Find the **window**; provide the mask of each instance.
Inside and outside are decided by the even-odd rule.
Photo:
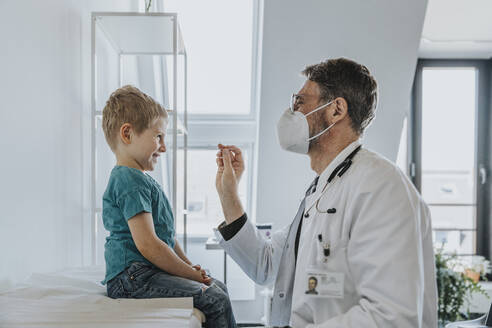
[[[487,68],[488,62],[482,61],[421,60],[418,65],[413,94],[413,102],[411,126],[412,134],[410,141],[410,175],[431,210],[434,242],[437,246],[444,245],[444,251],[464,256],[478,254],[488,256],[488,233],[481,229],[490,218],[486,197],[486,171],[489,161],[486,155],[486,142],[489,137],[486,124],[490,109],[487,105],[490,94],[486,87]]]
[[[188,123],[187,184],[186,237],[192,243],[213,235],[212,229],[223,220],[222,208],[215,187],[216,165],[215,160],[218,143],[235,144],[242,149],[246,163],[246,170],[242,178],[239,188],[241,200],[245,209],[254,221],[252,198],[254,186],[254,155],[256,147],[257,123],[257,73],[260,12],[259,1],[234,2],[223,0],[202,1],[198,0],[181,1],[177,0],[163,0],[164,11],[177,13],[187,52],[187,95]],[[180,237],[185,233],[185,223],[177,221],[177,232]],[[185,207],[178,203],[178,210]],[[170,67],[171,61],[164,65]]]
[[[432,215],[436,242],[444,244],[445,250],[465,254],[474,254],[476,242],[476,212],[474,168],[476,154],[475,145],[475,117],[476,69],[472,67],[444,67],[440,68],[430,67],[423,70],[422,85],[422,179],[421,193],[430,207]]]
[[[187,170],[188,168],[187,191],[188,214],[187,217],[187,235],[195,237],[209,237],[216,226],[224,220],[223,214],[220,202],[215,186],[215,181],[217,169],[216,162],[216,157],[217,149],[210,147],[201,147],[188,150]],[[246,165],[246,169],[238,186],[240,199],[245,209],[248,208],[249,196],[251,183],[249,183],[250,179],[250,167],[249,155],[250,149],[244,145],[238,145],[242,148],[242,152]],[[178,234],[184,234],[184,224],[178,224],[177,229]],[[182,151],[180,156],[183,156]]]
[[[188,54],[188,108],[190,114],[251,115],[251,90],[253,57],[254,15],[255,1],[239,1],[217,0],[208,1],[198,0],[164,0],[165,11],[178,13],[178,15]]]

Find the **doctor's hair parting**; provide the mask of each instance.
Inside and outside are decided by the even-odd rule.
[[[366,67],[351,60],[344,58],[338,58],[336,59],[330,59],[314,65],[307,66],[301,73],[309,80],[317,83],[320,89],[321,96],[321,101],[330,101],[337,97],[341,97],[345,99],[348,105],[348,114],[351,120],[353,129],[358,135],[362,135],[364,131],[374,118],[377,104],[377,82]]]
[[[130,123],[137,134],[141,134],[144,130],[148,129],[154,120],[160,118],[167,119],[168,115],[165,109],[151,97],[147,95],[134,86],[126,85],[112,92],[103,110],[102,126],[106,140],[111,149],[115,151],[117,143],[117,136],[122,125],[126,123]]]

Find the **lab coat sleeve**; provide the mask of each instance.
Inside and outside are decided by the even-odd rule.
[[[360,301],[345,313],[318,325],[309,325],[306,327],[333,328],[374,328],[378,327],[393,328],[421,328],[424,299],[424,267],[422,234],[430,234],[426,206],[412,187],[395,167],[388,173],[373,176],[358,186],[371,186],[353,198],[352,224],[346,250],[350,275],[360,296]]]
[[[215,229],[216,236],[221,246],[226,252],[242,269],[255,283],[262,285],[267,284],[275,280],[278,270],[282,252],[287,236],[289,230],[289,226],[279,231],[275,232],[269,241],[261,235],[255,225],[248,219],[241,229],[229,240],[225,240],[217,229]]]

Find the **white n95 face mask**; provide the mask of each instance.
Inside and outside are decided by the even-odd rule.
[[[293,111],[289,108],[284,111],[277,124],[277,134],[280,146],[285,150],[297,153],[307,154],[309,149],[309,142],[327,132],[335,123],[332,124],[322,131],[314,136],[310,137],[309,134],[309,125],[306,117],[331,104],[333,101],[330,102],[318,107],[309,113],[305,115],[298,111]]]

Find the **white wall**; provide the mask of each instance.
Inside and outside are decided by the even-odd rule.
[[[89,207],[90,85],[90,11],[114,11],[136,9],[136,1],[23,0],[0,1],[0,99],[0,121],[2,125],[0,144],[2,151],[0,174],[1,187],[0,192],[0,288],[24,279],[33,271],[51,271],[67,266],[79,266],[87,262],[89,241],[83,239],[90,226],[88,211]]]

